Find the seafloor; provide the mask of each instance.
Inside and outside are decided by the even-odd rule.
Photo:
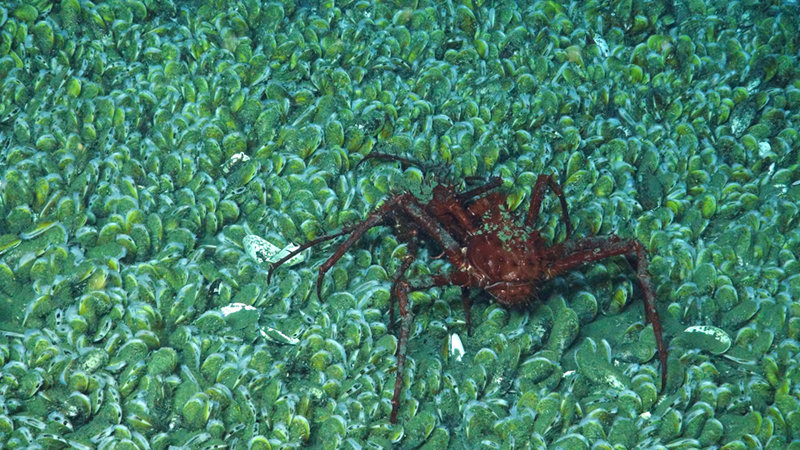
[[[5,1],[0,8],[0,368],[0,446],[4,448],[336,448],[681,448],[800,449],[800,276],[798,219],[800,144],[800,12],[796,1],[615,0],[562,3],[555,1],[241,1]],[[321,302],[315,291],[317,267],[340,241],[317,246],[300,263],[280,267],[267,284],[267,264],[247,255],[245,236],[256,235],[280,247],[301,243],[362,219],[389,195],[438,181],[463,186],[501,175],[508,207],[525,213],[537,174],[553,174],[564,188],[576,237],[614,233],[644,243],[670,357],[668,384],[662,391],[652,326],[645,326],[642,297],[634,273],[625,258],[610,258],[544,284],[525,308],[506,310],[475,289],[471,336],[467,335],[458,286],[412,294],[414,315],[398,424],[389,423],[398,341],[389,325],[390,279],[409,249],[393,227],[374,227],[324,277]],[[549,193],[536,227],[551,243],[566,237],[558,201]],[[448,271],[448,263],[425,237],[408,278]],[[354,167],[371,151],[419,160],[420,168],[375,159]],[[227,315],[232,302],[255,307]],[[449,344],[460,335],[465,355]]]

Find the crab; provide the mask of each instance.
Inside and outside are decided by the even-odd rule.
[[[407,252],[392,280],[390,312],[390,324],[394,323],[394,300],[398,304],[401,320],[396,355],[397,367],[390,422],[396,423],[400,402],[410,327],[414,316],[409,303],[409,293],[434,287],[454,285],[461,287],[467,331],[470,327],[471,287],[483,290],[496,302],[505,307],[524,307],[537,298],[537,292],[542,284],[584,264],[623,255],[635,270],[644,302],[645,324],[652,324],[661,370],[661,384],[663,390],[667,376],[667,352],[648,270],[648,259],[645,247],[637,239],[624,239],[614,234],[573,239],[566,199],[561,188],[552,175],[541,174],[532,188],[529,206],[524,216],[508,209],[505,203],[508,195],[497,189],[503,184],[501,177],[493,177],[473,188],[460,191],[454,184],[436,183],[425,199],[406,191],[389,197],[362,221],[333,233],[314,238],[271,265],[268,280],[279,266],[306,249],[328,240],[347,235],[345,239],[318,269],[317,295],[322,302],[321,287],[325,274],[369,229],[393,221],[400,231],[399,239],[407,244]],[[534,228],[547,189],[553,192],[559,201],[566,232],[564,241],[549,245],[539,231]],[[409,280],[406,274],[415,259],[424,236],[424,245],[433,244],[450,263],[450,270],[446,273],[429,275],[419,280]],[[365,158],[393,160],[412,165],[410,160],[392,155],[374,153]]]

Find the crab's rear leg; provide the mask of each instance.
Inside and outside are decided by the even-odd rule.
[[[663,338],[662,327],[656,307],[655,295],[652,288],[648,266],[648,260],[645,248],[639,241],[634,239],[624,240],[615,235],[586,238],[557,245],[548,250],[551,254],[550,260],[554,261],[544,270],[547,279],[555,277],[583,264],[604,259],[615,256],[624,256],[633,264],[644,297],[645,315],[645,322],[652,324],[661,368],[661,389],[665,389],[667,376],[667,351]]]

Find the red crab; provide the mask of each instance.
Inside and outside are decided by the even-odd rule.
[[[393,218],[401,231],[401,239],[407,243],[408,251],[393,279],[392,298],[397,300],[402,318],[397,353],[397,372],[390,421],[396,423],[410,328],[413,316],[408,299],[408,292],[437,286],[456,285],[461,287],[468,331],[470,326],[470,305],[469,288],[479,288],[487,292],[497,302],[506,307],[525,306],[535,297],[540,284],[586,263],[616,256],[625,256],[635,269],[644,299],[645,321],[653,325],[661,369],[662,390],[665,385],[667,372],[667,354],[648,270],[648,260],[644,246],[636,239],[622,239],[615,235],[571,239],[571,227],[566,200],[560,187],[551,175],[539,175],[532,192],[530,204],[524,218],[506,209],[507,194],[492,190],[503,184],[499,177],[492,177],[483,185],[461,192],[454,185],[438,184],[433,187],[430,199],[423,200],[407,192],[389,197],[363,221],[334,233],[313,239],[272,265],[269,274],[293,256],[314,245],[347,234],[347,238],[319,268],[317,293],[321,301],[321,286],[324,275],[367,230]],[[409,282],[405,273],[416,257],[418,233],[435,242],[453,268],[448,273],[429,276],[424,282]],[[545,190],[548,186],[560,200],[562,216],[566,227],[566,240],[549,246],[533,226],[537,218]],[[404,158],[378,153],[367,157],[393,160],[408,164],[414,163]],[[394,309],[392,304],[390,314],[393,324]]]

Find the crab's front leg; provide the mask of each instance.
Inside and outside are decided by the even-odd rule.
[[[526,226],[533,227],[540,211],[545,189],[548,187],[555,193],[560,203],[562,211],[562,216],[566,229],[566,240],[571,239],[572,227],[567,207],[567,203],[561,188],[552,175],[539,175],[531,193],[531,201],[524,222]]]
[[[397,289],[401,280],[405,278],[405,274],[413,262],[416,258],[418,248],[416,241],[417,233],[416,229],[405,226],[400,222],[401,226],[404,231],[402,234],[402,241],[407,243],[407,253],[403,258],[400,266],[396,271],[392,279],[392,289],[390,298],[389,309],[390,318],[389,325],[390,329],[393,329],[395,323],[394,312],[394,302],[398,295]]]
[[[427,284],[410,284],[403,274],[397,277],[392,288],[392,296],[396,296],[401,316],[401,325],[396,353],[397,369],[395,387],[391,403],[392,410],[390,418],[391,423],[396,423],[400,400],[400,395],[404,384],[403,379],[410,328],[414,316],[408,298],[410,292],[442,286],[453,285],[469,286],[467,275],[462,272],[456,272],[446,275],[432,275]],[[468,296],[468,291],[464,288],[462,292],[465,309],[467,316],[467,323],[469,326],[469,306],[471,302]],[[412,263],[415,256],[410,254],[411,258],[407,257],[405,261],[409,261],[407,267]]]
[[[401,215],[417,229],[421,230],[439,244],[443,249],[449,260],[454,261],[461,259],[460,247],[453,237],[429,214],[422,207],[413,195],[406,193],[390,198],[380,207],[374,211],[363,221],[352,228],[352,232],[343,243],[338,246],[336,250],[318,269],[317,288],[318,297],[321,301],[321,287],[324,276],[327,272],[367,230],[378,225],[391,215],[396,213]]]
[[[665,390],[667,378],[667,364],[668,352],[663,339],[662,325],[660,321],[656,306],[656,301],[650,278],[647,255],[644,246],[636,239],[622,239],[615,235],[592,237],[571,241],[556,245],[548,249],[548,258],[551,262],[545,270],[545,279],[551,279],[583,264],[617,256],[625,256],[632,264],[637,276],[644,299],[645,315],[645,323],[652,324],[656,342],[658,356],[661,367],[661,388]]]
[[[298,253],[307,248],[316,244],[345,234],[351,232],[345,241],[339,245],[333,254],[318,268],[317,287],[317,294],[320,301],[322,301],[321,290],[322,282],[326,273],[347,251],[366,231],[380,224],[398,209],[402,209],[403,205],[413,200],[413,197],[408,194],[402,194],[389,199],[377,209],[372,212],[361,222],[357,224],[345,227],[341,230],[326,236],[320,237],[302,246],[274,264],[270,271],[270,277],[273,270]]]
[[[411,289],[406,279],[402,278],[395,283],[393,290],[397,297],[401,318],[401,326],[399,340],[396,353],[397,367],[395,386],[393,396],[391,401],[392,407],[390,418],[390,423],[396,423],[400,400],[400,395],[403,385],[403,377],[407,351],[407,347],[409,336],[411,323],[413,319],[413,314],[410,307],[408,299],[408,294]]]

